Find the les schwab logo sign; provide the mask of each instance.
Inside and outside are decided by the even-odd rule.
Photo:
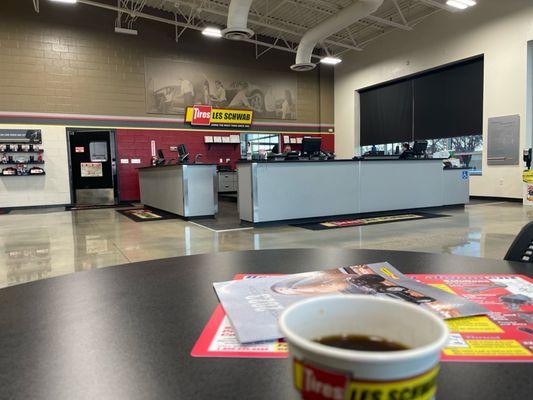
[[[249,110],[228,109],[216,108],[204,105],[195,105],[191,107],[187,107],[185,117],[185,122],[188,122],[195,126],[233,127],[240,128],[248,127],[252,124],[253,111]]]

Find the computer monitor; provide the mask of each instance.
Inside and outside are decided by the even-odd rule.
[[[157,160],[155,160],[155,165],[157,166],[161,166],[165,164],[165,157],[163,151],[160,149],[158,149],[157,152]]]
[[[304,137],[302,140],[302,148],[301,152],[302,156],[309,156],[309,157],[317,153],[320,153],[321,149],[321,141],[322,139],[318,137]]]
[[[179,159],[178,157],[179,162],[183,163],[187,162],[187,161],[189,157],[189,153],[188,153],[184,144],[180,144],[179,146],[178,144],[178,151]]]
[[[426,151],[428,146],[428,142],[426,141],[415,141],[413,146],[412,151],[413,156],[420,156],[424,155]]]

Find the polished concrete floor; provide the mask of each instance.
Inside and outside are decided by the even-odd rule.
[[[391,223],[371,226],[344,228],[321,231],[312,231],[289,226],[269,227],[221,232],[217,232],[183,220],[168,220],[136,223],[112,209],[65,211],[61,209],[16,210],[6,215],[0,215],[0,287],[86,270],[120,264],[162,258],[212,252],[258,249],[322,247],[382,249],[405,250],[463,255],[498,259],[502,259],[511,242],[522,226],[533,218],[533,208],[523,207],[520,203],[494,202],[473,202],[465,207],[440,211],[450,217]]]

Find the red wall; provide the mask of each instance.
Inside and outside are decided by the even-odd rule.
[[[120,197],[122,201],[139,200],[139,188],[137,168],[141,166],[149,166],[151,161],[151,141],[155,139],[156,149],[162,149],[166,159],[176,158],[178,154],[169,150],[170,146],[175,146],[184,143],[192,161],[197,153],[204,155],[200,160],[206,163],[218,163],[220,158],[230,158],[233,168],[240,157],[240,148],[238,144],[211,144],[209,148],[204,142],[204,135],[228,136],[235,133],[224,132],[208,133],[197,131],[143,130],[139,129],[118,129],[117,134],[117,150]],[[141,159],[141,164],[131,164],[131,159],[136,158]],[[121,164],[119,159],[130,159],[130,164]]]
[[[234,169],[240,157],[240,144],[204,144],[204,136],[228,136],[232,134],[238,134],[238,132],[217,132],[157,130],[129,129],[118,129],[116,133],[117,155],[120,195],[120,201],[131,201],[140,199],[137,168],[150,165],[152,155],[150,142],[155,139],[156,149],[162,149],[167,159],[176,158],[178,152],[170,152],[169,147],[184,144],[190,154],[190,161],[193,161],[195,155],[200,153],[204,156],[200,159],[205,163],[219,163],[219,159],[231,158],[231,165]],[[316,134],[284,134],[291,137],[299,137],[310,136],[323,138],[322,150],[329,151],[334,151],[334,135],[328,134],[324,135]],[[119,159],[130,159],[130,164],[121,164]],[[142,164],[131,164],[131,159],[140,159]],[[299,150],[301,145],[291,144],[292,150]],[[282,145],[280,150],[284,150]]]

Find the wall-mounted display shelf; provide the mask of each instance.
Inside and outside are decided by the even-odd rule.
[[[0,177],[44,176],[46,174],[43,168],[36,166],[46,164],[41,155],[45,151],[42,147],[42,135],[41,130],[7,129],[0,129]],[[28,156],[28,154],[38,154],[38,156]],[[32,170],[40,173],[31,173]]]
[[[294,144],[301,144],[303,138],[301,137],[291,137],[287,135],[284,135],[283,137],[283,141],[285,145]]]
[[[11,162],[0,162],[0,166],[5,165],[16,165],[21,164],[25,165],[30,164],[45,164],[45,161],[32,161],[26,160],[28,161],[18,162],[15,161]]]
[[[36,174],[29,174],[29,173],[25,175],[4,175],[0,173],[0,178],[11,177],[19,177],[36,176],[42,176],[46,175],[46,172],[42,172],[44,173]]]
[[[210,149],[213,144],[226,144],[235,146],[240,145],[240,135],[236,134],[238,135],[220,136],[204,136],[204,143],[208,144],[208,149]]]
[[[44,153],[44,149],[41,149],[37,150],[27,150],[29,151],[22,150],[16,151],[6,150],[4,151],[0,150],[0,153],[8,153],[12,154],[21,153]]]
[[[208,144],[240,144],[240,135],[231,135],[227,136],[204,136],[204,142]]]

